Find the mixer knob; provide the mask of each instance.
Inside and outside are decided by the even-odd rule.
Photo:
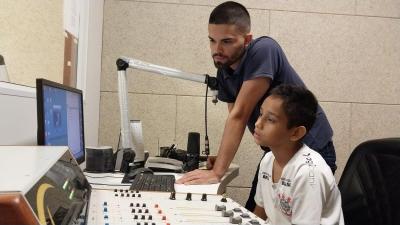
[[[242,218],[250,218],[249,214],[245,213],[244,213],[240,215]]]
[[[230,223],[235,224],[241,224],[242,222],[242,218],[238,216],[234,217],[231,217],[230,219]]]
[[[222,210],[222,216],[225,217],[230,217],[234,215],[232,214],[234,214],[232,210]]]
[[[260,222],[258,220],[254,219],[253,219],[249,221],[250,224],[255,225],[260,225]]]
[[[203,193],[205,194],[202,194],[201,202],[202,201],[207,201],[207,194]]]
[[[226,206],[224,205],[220,205],[216,204],[215,207],[215,211],[219,211],[226,210]]]
[[[170,199],[171,200],[175,200],[176,199],[175,195],[176,197],[176,193],[175,192],[171,192],[169,200]]]
[[[234,208],[233,211],[236,212],[242,212],[242,210],[241,209],[237,207],[238,208]]]
[[[191,193],[187,193],[186,200],[191,201],[192,199],[192,194]]]
[[[224,195],[221,200],[221,202],[222,202],[226,203],[227,201],[226,197]]]

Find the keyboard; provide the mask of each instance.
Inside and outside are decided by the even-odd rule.
[[[173,175],[159,175],[149,174],[143,173],[145,174],[139,174],[133,179],[131,187],[130,185],[130,190],[145,191],[150,191],[169,192],[175,192],[174,186],[175,180],[175,176]]]

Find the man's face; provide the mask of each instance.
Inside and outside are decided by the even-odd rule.
[[[290,138],[292,133],[292,129],[287,129],[288,120],[286,115],[282,108],[282,99],[276,96],[270,96],[265,99],[262,105],[260,111],[260,115],[255,125],[255,130],[253,135],[256,143],[262,146],[267,146],[271,148],[278,147],[290,142]]]
[[[243,55],[246,47],[251,40],[251,35],[241,33],[236,25],[218,24],[209,24],[208,27],[209,36],[211,53],[214,63],[217,68],[226,67],[230,66],[233,70],[238,66]]]

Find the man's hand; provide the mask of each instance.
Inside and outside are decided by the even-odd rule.
[[[209,156],[207,157],[207,161],[206,168],[209,170],[211,170],[213,167],[217,157],[215,156]]]
[[[176,181],[176,183],[181,184],[189,185],[196,184],[211,184],[220,182],[220,178],[215,174],[213,170],[202,170],[198,169],[187,173],[181,178]]]

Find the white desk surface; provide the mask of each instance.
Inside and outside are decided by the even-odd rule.
[[[212,194],[222,194],[225,192],[227,184],[237,177],[239,173],[239,165],[231,164],[228,170],[222,179],[220,183],[203,185],[193,185],[175,184],[175,191],[178,193],[196,193],[203,194],[201,193]],[[129,188],[131,184],[122,184],[121,182],[124,175],[123,173],[91,173],[85,172],[86,177],[93,188],[98,189],[120,189]],[[173,173],[155,173],[158,174],[170,174],[175,175],[175,179],[178,179],[183,176],[183,174]]]

